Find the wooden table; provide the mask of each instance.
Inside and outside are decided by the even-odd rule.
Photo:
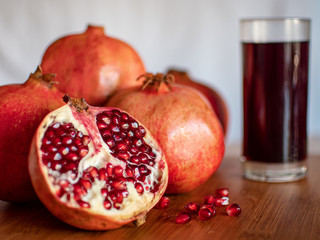
[[[0,239],[4,240],[11,239],[17,240],[21,239],[25,240],[30,239],[38,240],[51,239],[57,240],[72,239],[93,239],[149,239],[153,240],[160,239],[170,240],[205,239],[311,239],[320,239],[320,154],[319,150],[320,138],[311,142],[308,178],[300,181],[291,183],[261,183],[246,180],[242,178],[239,158],[240,154],[240,146],[229,146],[222,164],[218,171],[202,186],[189,194],[170,196],[171,201],[170,206],[167,210],[153,209],[148,215],[146,223],[138,228],[130,225],[119,229],[101,232],[93,232],[78,230],[58,220],[39,203],[15,205],[0,201]],[[190,222],[181,226],[174,222],[177,214],[189,201],[202,202],[206,195],[214,193],[215,189],[220,187],[226,187],[230,189],[230,201],[238,203],[242,209],[241,217],[230,217],[225,214],[224,208],[218,210],[217,215],[207,222],[200,221],[194,216]]]

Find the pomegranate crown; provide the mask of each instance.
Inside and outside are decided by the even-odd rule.
[[[89,107],[87,103],[85,102],[84,98],[79,99],[75,98],[72,98],[66,94],[65,96],[64,94],[63,101],[65,102],[74,107],[75,107],[78,112],[87,111]]]
[[[56,74],[54,73],[49,73],[43,74],[43,72],[41,66],[37,66],[37,68],[34,73],[31,73],[29,77],[37,80],[42,81],[48,84],[49,89],[50,88],[54,85],[52,84],[57,84],[57,82],[52,80],[56,77]]]
[[[141,90],[143,90],[147,88],[155,89],[157,92],[159,89],[161,84],[163,83],[167,86],[169,90],[171,90],[171,86],[174,82],[174,76],[171,74],[164,74],[160,73],[154,74],[150,73],[146,73],[141,75],[137,78],[137,81],[143,78],[144,78],[143,82],[141,86]]]

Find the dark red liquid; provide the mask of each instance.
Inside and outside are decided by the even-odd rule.
[[[285,162],[300,161],[305,159],[307,154],[307,103],[308,81],[308,64],[309,42],[287,42],[285,43],[242,43],[243,57],[243,85],[244,129],[243,154],[247,160],[251,160],[263,162]]]

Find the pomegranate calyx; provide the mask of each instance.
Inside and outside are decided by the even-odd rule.
[[[32,73],[30,74],[30,78],[34,79],[38,81],[40,81],[48,85],[48,88],[50,88],[55,84],[58,82],[52,80],[56,77],[56,74],[54,73],[49,73],[43,74],[43,72],[41,66],[37,66],[37,68],[34,73]]]
[[[148,89],[155,90],[157,93],[159,90],[160,86],[164,84],[169,91],[170,91],[172,90],[171,86],[174,82],[174,76],[171,74],[167,74],[165,75],[161,73],[151,74],[153,73],[146,73],[141,75],[137,78],[137,82],[138,81],[143,78],[144,78],[143,82],[140,89],[143,91],[144,90],[148,88]]]
[[[75,98],[72,98],[66,94],[63,98],[63,101],[74,107],[75,107],[78,112],[87,111],[89,107],[87,103],[85,102],[84,98],[79,99]]]
[[[104,35],[104,28],[103,26],[93,25],[90,24],[87,26],[86,33],[90,33],[88,32],[92,33]]]

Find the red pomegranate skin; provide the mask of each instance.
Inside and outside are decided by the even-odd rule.
[[[138,88],[126,89],[117,93],[110,98],[106,105],[120,108],[126,111],[132,115],[148,128],[163,149],[167,160],[169,171],[169,181],[166,193],[171,194],[185,193],[195,189],[207,180],[218,168],[223,158],[225,146],[224,145],[224,135],[219,121],[202,94],[196,90],[190,87],[177,84],[171,85],[171,91],[162,84],[158,91],[146,89],[142,91]]]
[[[103,27],[89,25],[86,31],[80,34],[71,34],[58,39],[47,48],[43,56],[41,64],[44,72],[53,72],[58,73],[55,81],[59,82],[57,88],[71,96],[77,98],[85,98],[88,104],[98,106],[105,102],[107,97],[116,90],[138,85],[136,78],[145,71],[143,62],[137,52],[130,46],[126,43],[118,39],[106,36]]]
[[[172,74],[174,76],[175,82],[181,84],[189,86],[194,88],[201,92],[208,100],[210,104],[214,110],[221,123],[224,133],[225,137],[227,135],[229,124],[229,114],[228,107],[225,101],[225,100],[217,90],[204,84],[194,80],[190,78],[189,74],[187,72],[172,69],[168,71],[168,74]]]
[[[28,171],[28,155],[30,146],[34,133],[42,119],[45,116],[51,111],[65,104],[62,99],[63,94],[55,88],[52,84],[37,78],[30,75],[29,79],[23,84],[16,84],[0,86],[0,127],[1,131],[0,138],[0,200],[11,202],[24,202],[33,200],[37,198],[32,186]]]

